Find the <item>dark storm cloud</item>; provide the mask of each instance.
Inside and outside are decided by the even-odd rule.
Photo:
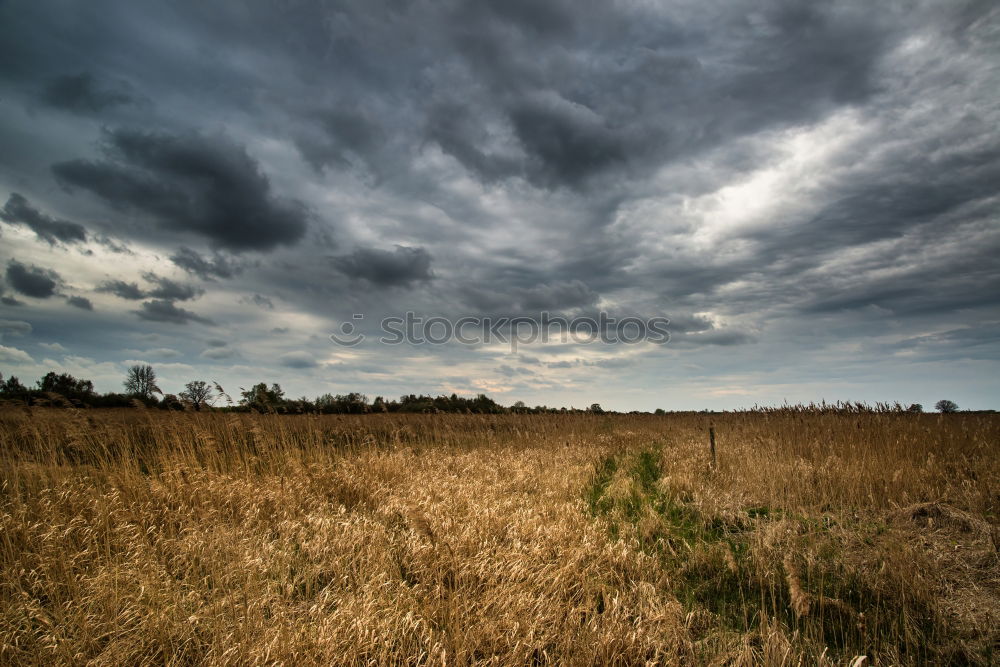
[[[582,185],[587,176],[604,171],[617,164],[624,164],[630,151],[626,140],[607,127],[606,121],[584,108],[562,103],[525,101],[510,110],[509,118],[515,134],[529,157],[530,170],[536,180],[544,185]]]
[[[6,270],[6,279],[13,289],[26,296],[43,299],[49,298],[54,294],[61,279],[56,272],[32,265],[27,266],[15,260],[10,260]]]
[[[996,31],[1000,15],[990,3],[793,3],[785,2],[663,3],[490,0],[476,2],[257,3],[248,8],[188,1],[137,5],[97,1],[52,10],[43,4],[0,4],[0,138],[13,148],[0,155],[0,185],[32,195],[33,203],[11,199],[2,212],[49,243],[75,243],[72,262],[95,262],[105,237],[151,261],[141,269],[171,276],[159,257],[202,281],[229,280],[230,302],[248,303],[238,345],[253,359],[254,336],[289,339],[299,327],[268,321],[271,304],[319,321],[348,313],[407,309],[516,315],[543,310],[668,316],[674,344],[709,372],[740,351],[765,371],[800,352],[895,328],[897,339],[930,331],[989,330],[1000,293],[996,223],[1000,158]],[[192,322],[201,317],[177,306],[201,288],[144,280],[138,269],[98,288],[123,298],[147,301],[138,314],[155,322]],[[945,355],[971,344],[955,333],[886,352]],[[83,238],[50,211],[89,221]],[[35,260],[42,248],[18,248],[6,255]],[[95,275],[76,266],[57,265],[64,275]],[[433,289],[387,289],[432,281]],[[236,253],[270,252],[258,262]],[[204,358],[232,353],[222,344]]]
[[[116,106],[129,104],[135,101],[130,93],[128,85],[120,82],[114,86],[102,84],[89,72],[84,72],[54,77],[48,81],[41,93],[41,100],[52,107],[79,113],[94,113]]]
[[[207,259],[192,249],[185,247],[180,247],[176,253],[170,256],[170,260],[178,267],[205,280],[210,280],[214,278],[221,278],[226,279],[231,278],[241,271],[241,267],[236,263],[216,253],[211,259]]]
[[[69,296],[66,300],[68,304],[75,307],[83,310],[92,311],[93,309],[93,305],[89,299],[81,296]]]
[[[140,211],[150,215],[162,226],[172,230],[192,232],[205,237],[215,246],[235,251],[256,250],[264,251],[297,242],[305,234],[308,212],[300,203],[281,199],[272,195],[270,182],[244,148],[221,136],[202,136],[194,133],[170,134],[119,129],[105,132],[103,147],[107,158],[100,160],[74,160],[53,165],[53,172],[62,183],[90,191],[117,208],[127,211]]]
[[[43,213],[31,205],[25,197],[18,193],[12,193],[0,213],[0,219],[7,223],[15,225],[24,225],[30,229],[41,239],[52,245],[58,242],[71,243],[87,241],[86,229],[80,224],[51,217]]]
[[[193,312],[176,306],[173,302],[162,299],[155,299],[142,303],[140,310],[134,311],[141,319],[156,322],[163,322],[177,324],[186,324],[190,322],[196,322],[209,325],[214,324],[210,319],[202,317]]]
[[[432,258],[425,248],[398,246],[393,251],[371,248],[359,248],[349,255],[341,256],[334,259],[334,267],[351,278],[362,279],[380,287],[397,286],[409,286],[416,282],[432,280],[433,276],[431,269]]]
[[[344,167],[359,166],[366,166],[370,154],[381,146],[384,141],[383,133],[376,123],[363,112],[355,109],[334,109],[317,112],[313,115],[300,136],[296,138],[295,143],[303,157],[317,170],[333,165]]]

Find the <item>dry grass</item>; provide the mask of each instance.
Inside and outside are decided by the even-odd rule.
[[[738,414],[714,418],[720,455],[717,470],[707,469],[707,416],[271,416],[33,409],[0,412],[0,664],[467,664],[849,664],[859,655],[880,664],[990,664],[1000,647],[1000,567],[997,525],[1000,419],[988,415]]]

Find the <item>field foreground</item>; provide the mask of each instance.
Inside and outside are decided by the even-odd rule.
[[[825,414],[784,411],[761,414],[634,416],[570,415],[296,416],[33,409],[0,411],[0,664],[626,664],[990,664],[1000,656],[1000,455],[1000,416],[990,415]],[[708,429],[711,418],[718,438],[718,465],[709,468]]]

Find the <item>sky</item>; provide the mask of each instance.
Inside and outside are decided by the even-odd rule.
[[[100,391],[120,391],[127,366],[149,362],[167,393],[194,379],[216,380],[232,394],[258,381],[279,382],[290,397],[357,391],[370,395],[485,393],[500,402],[631,410],[721,409],[826,400],[934,402],[945,397],[968,409],[1000,409],[1000,6],[993,2],[589,1],[584,0],[167,2],[0,0],[0,372],[29,383],[51,369],[91,379]],[[669,341],[567,342],[388,345],[377,340],[384,317],[538,317],[542,311],[566,317],[668,318]],[[367,338],[353,347],[330,340],[347,323]]]

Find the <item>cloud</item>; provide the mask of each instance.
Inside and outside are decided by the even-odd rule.
[[[176,306],[173,302],[163,299],[154,299],[143,303],[140,309],[134,312],[142,319],[155,322],[164,322],[176,324],[186,324],[190,322],[196,322],[209,325],[214,324],[210,319],[202,317],[190,311]]]
[[[88,299],[81,296],[68,296],[66,300],[68,304],[75,307],[83,310],[92,311],[93,309],[93,303]]]
[[[708,331],[687,333],[671,337],[670,344],[681,346],[696,345],[729,346],[746,344],[755,342],[755,338],[751,333],[735,330],[713,329]]]
[[[357,110],[346,108],[319,111],[312,115],[312,121],[295,141],[297,147],[305,160],[311,164],[318,172],[329,166],[349,167],[360,166],[367,166],[367,155],[381,145],[384,139],[378,126],[365,114]]]
[[[226,347],[212,347],[203,351],[200,356],[207,359],[216,360],[228,359],[236,355],[236,353],[232,348]]]
[[[119,129],[106,131],[104,138],[105,160],[75,160],[53,164],[53,173],[62,184],[88,190],[118,209],[146,213],[164,229],[194,233],[208,240],[213,246],[239,252],[249,250],[265,251],[298,242],[306,232],[308,212],[300,203],[275,197],[271,192],[271,183],[244,148],[221,136],[204,136],[194,133],[172,134]]]
[[[463,301],[480,312],[525,313],[556,312],[594,306],[599,301],[599,294],[578,279],[537,284],[527,287],[510,287],[502,290],[468,286],[461,287]]]
[[[10,260],[6,270],[6,279],[16,291],[27,296],[43,299],[49,298],[54,294],[61,279],[58,274],[53,271],[33,266],[26,266],[15,260]]]
[[[34,363],[34,361],[30,355],[22,350],[16,348],[0,345],[0,362],[5,363]]]
[[[80,73],[57,76],[48,81],[41,93],[41,100],[52,107],[79,113],[97,113],[116,106],[131,104],[135,101],[127,84],[120,82],[113,87],[101,85],[89,71]]]
[[[334,265],[340,272],[352,278],[361,279],[380,287],[399,286],[410,286],[416,282],[432,280],[433,276],[431,269],[432,257],[423,247],[414,247],[396,246],[395,250],[391,251],[374,248],[358,248],[353,253],[335,258]]]
[[[0,334],[7,334],[21,336],[31,333],[33,329],[30,323],[18,320],[14,320],[0,319]]]
[[[631,151],[626,137],[609,129],[608,122],[588,108],[551,95],[543,100],[524,100],[509,110],[509,119],[518,140],[528,156],[533,179],[546,186],[554,185],[581,186],[589,176],[626,162]]]
[[[172,280],[158,276],[152,273],[143,273],[144,278],[155,285],[152,289],[148,290],[146,294],[151,297],[169,300],[190,300],[195,299],[204,294],[204,290],[194,285],[178,283]]]
[[[118,280],[105,281],[98,287],[96,291],[110,293],[124,299],[133,300],[139,300],[151,297],[171,301],[180,301],[196,299],[204,294],[204,290],[194,285],[179,283],[170,279],[159,276],[150,272],[144,272],[143,278],[154,285],[151,289],[143,289],[137,283]]]
[[[68,353],[68,349],[62,345],[58,343],[39,343],[39,346],[47,350],[58,353]]]
[[[10,224],[26,226],[34,232],[38,238],[45,241],[51,245],[61,242],[66,243],[81,243],[87,240],[86,230],[82,225],[72,222],[51,217],[42,213],[31,205],[26,198],[17,193],[12,193],[0,213],[0,219]]]
[[[241,267],[223,256],[216,254],[210,259],[206,259],[192,249],[185,247],[181,247],[170,258],[174,264],[186,271],[207,280],[214,278],[232,278],[241,271]]]
[[[134,354],[141,357],[147,357],[153,359],[157,358],[164,359],[178,358],[183,356],[181,352],[171,348],[155,348],[144,351],[132,350],[127,350],[124,352]]]
[[[281,365],[289,368],[300,369],[313,368],[318,365],[315,359],[310,354],[303,352],[289,352],[279,356],[278,360]]]
[[[269,298],[256,293],[251,296],[243,297],[239,298],[240,303],[250,304],[265,310],[273,310],[274,306],[273,301]]]
[[[369,334],[381,317],[412,311],[424,316],[563,314],[669,316],[670,345],[628,347],[629,366],[604,373],[625,356],[604,360],[573,347],[524,351],[570,370],[531,365],[536,376],[514,375],[519,398],[541,403],[710,407],[696,401],[745,385],[764,401],[781,374],[779,400],[843,390],[844,399],[908,394],[929,383],[951,382],[981,402],[998,393],[992,375],[973,376],[998,355],[985,332],[994,327],[1000,291],[998,209],[1000,150],[995,35],[1000,16],[989,3],[791,3],[780,0],[688,3],[489,0],[473,3],[257,3],[241,12],[180,0],[167,11],[95,0],[53,12],[40,3],[23,3],[0,20],[0,93],[7,150],[0,153],[2,173],[17,175],[0,199],[3,215],[20,225],[3,260],[51,267],[71,281],[136,302],[132,336],[201,315],[180,309],[204,289],[213,291],[211,316],[248,358],[273,360],[294,348],[295,331],[322,341],[327,330],[361,312]],[[430,391],[427,378],[457,366],[455,385],[508,372],[485,346],[337,348],[338,380],[377,393]],[[72,307],[30,312],[40,338],[48,338],[54,321],[74,332],[74,349],[109,359],[121,349],[108,327]],[[207,356],[200,359],[231,386],[251,372]],[[289,391],[311,393],[310,373],[289,373]],[[4,278],[3,307],[27,300]],[[222,359],[235,353],[225,341],[199,348]],[[68,287],[49,275],[61,304]],[[234,58],[202,59],[206,47]]]
[[[104,282],[95,289],[99,292],[111,293],[121,298],[131,300],[140,300],[146,297],[145,292],[134,282],[129,283],[119,280],[113,280]]]

